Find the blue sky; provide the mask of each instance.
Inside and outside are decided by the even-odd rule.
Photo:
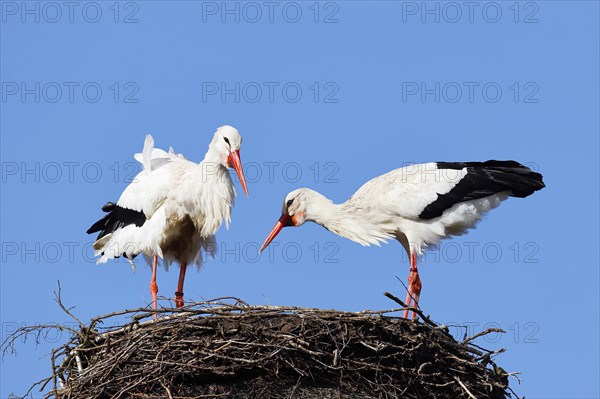
[[[245,137],[241,152],[251,196],[237,199],[229,232],[222,228],[216,237],[222,252],[199,272],[189,270],[185,297],[194,299],[237,296],[252,304],[294,305],[351,310],[391,308],[395,305],[381,294],[386,290],[404,296],[396,275],[405,282],[409,266],[401,246],[394,242],[379,248],[364,248],[312,224],[284,230],[261,258],[255,251],[278,218],[285,193],[299,187],[312,187],[337,202],[345,201],[365,180],[412,162],[515,159],[543,173],[547,188],[526,199],[509,199],[469,234],[446,242],[428,254],[419,267],[424,285],[420,305],[438,322],[469,326],[474,333],[493,326],[505,329],[507,334],[478,341],[481,346],[508,349],[496,359],[505,370],[521,372],[522,383],[512,382],[515,391],[530,398],[599,398],[599,234],[599,7],[596,1],[479,2],[470,7],[460,2],[405,2],[377,1],[245,3],[180,1],[43,3],[2,1],[1,43],[1,294],[2,337],[24,324],[69,321],[52,299],[60,280],[64,301],[82,319],[149,303],[149,270],[140,260],[135,275],[124,261],[94,265],[86,229],[101,216],[100,206],[117,199],[137,168],[132,155],[141,150],[145,133],[153,133],[158,147],[173,147],[195,161],[202,159],[216,126],[234,124]],[[66,337],[54,336],[36,346],[32,339],[17,346],[18,354],[2,359],[0,398],[25,391],[30,383],[50,374],[49,351]],[[170,297],[176,288],[177,270],[158,272],[159,294]]]

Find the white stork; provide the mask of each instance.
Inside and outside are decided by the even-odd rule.
[[[494,208],[510,196],[524,198],[545,187],[541,175],[515,161],[501,161],[492,160],[485,162],[443,162],[419,164],[397,169],[368,181],[361,187],[344,203],[336,204],[319,193],[306,188],[297,189],[287,195],[283,204],[282,215],[262,245],[261,251],[265,249],[284,226],[300,226],[307,221],[314,222],[339,235],[365,246],[376,245],[393,238],[400,242],[410,257],[410,270],[406,303],[409,307],[413,299],[417,308],[422,285],[418,274],[416,257],[422,255],[426,246],[435,244],[447,237],[463,234],[477,223],[486,212]],[[404,311],[404,317],[408,317],[408,311]]]
[[[158,290],[156,279],[158,256],[166,267],[174,261],[181,265],[175,300],[177,307],[183,307],[183,287],[186,269],[189,264],[195,264],[200,268],[202,261],[202,250],[213,256],[216,250],[215,234],[224,220],[228,228],[231,219],[230,215],[235,195],[235,189],[228,168],[234,167],[245,193],[248,195],[239,153],[242,137],[236,129],[230,126],[222,126],[215,132],[204,159],[198,164],[188,160],[171,149],[168,153],[154,147],[154,141],[151,135],[146,136],[142,153],[134,157],[143,164],[143,169],[125,189],[116,204],[109,201],[101,210],[108,213],[88,229],[87,234],[99,232],[97,239],[93,246],[99,259],[96,263],[103,263],[110,259],[125,256],[133,264],[132,259],[140,253],[152,259],[152,278],[150,286],[153,308],[157,308],[156,297]]]

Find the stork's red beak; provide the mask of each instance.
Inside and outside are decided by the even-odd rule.
[[[248,198],[248,191],[243,171],[240,157],[239,150],[229,152],[228,161],[229,166],[234,168],[234,169],[237,174],[244,191]]]
[[[281,216],[264,242],[259,252],[261,252],[265,249],[284,227],[289,226],[295,225],[292,217],[286,212]]]

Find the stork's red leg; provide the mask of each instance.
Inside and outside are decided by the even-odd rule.
[[[407,294],[405,302],[408,307],[410,307],[412,302],[412,298],[413,298],[411,291],[410,276],[409,274],[409,282],[407,288]],[[409,317],[408,316],[409,311],[407,310],[405,310],[403,316],[405,319]]]
[[[157,264],[158,260],[157,255],[154,255],[153,259],[152,276],[150,286],[150,290],[152,297],[152,305],[153,309],[157,310],[157,299],[158,287],[156,281],[157,268]],[[155,320],[157,319],[157,315],[156,313],[152,316]]]
[[[186,271],[187,265],[186,263],[182,263],[180,267],[180,272],[178,282],[177,290],[175,293],[175,302],[177,307],[180,308],[184,306],[183,295],[184,295],[183,290],[184,282]]]
[[[410,271],[408,279],[408,290],[406,302],[407,306],[411,306],[412,301],[414,298],[414,307],[418,309],[418,302],[420,294],[422,288],[422,284],[418,273],[416,257],[415,253],[411,252],[410,257]],[[408,318],[408,310],[405,310],[404,314],[404,318]],[[413,310],[412,315],[413,320],[417,315]]]

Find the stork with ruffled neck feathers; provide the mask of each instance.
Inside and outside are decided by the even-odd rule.
[[[140,253],[152,260],[152,277],[150,287],[153,309],[157,307],[156,299],[158,291],[156,280],[158,258],[162,258],[165,267],[174,262],[181,264],[175,302],[177,307],[183,307],[183,287],[187,265],[202,266],[203,252],[213,255],[216,250],[215,234],[224,221],[228,228],[231,218],[231,210],[235,196],[235,188],[228,169],[233,167],[246,194],[248,194],[239,153],[243,137],[232,126],[221,126],[214,134],[204,158],[199,164],[189,161],[171,149],[167,152],[154,147],[154,141],[151,135],[146,136],[142,153],[135,155],[135,159],[142,163],[143,169],[125,189],[116,203],[109,202],[102,208],[107,214],[88,229],[87,233],[100,232],[93,246],[99,258],[96,263],[103,263],[110,259],[123,256],[132,261]]]

